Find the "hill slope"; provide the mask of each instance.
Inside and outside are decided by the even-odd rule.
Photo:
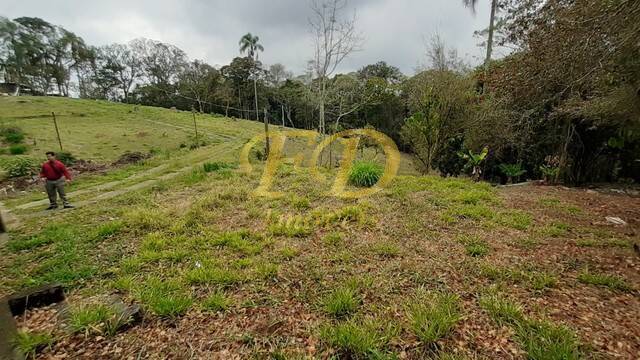
[[[29,149],[28,154],[40,156],[47,150],[57,151],[59,147],[51,113],[55,112],[64,149],[80,158],[101,161],[113,161],[126,151],[175,150],[182,145],[187,146],[196,141],[192,113],[158,108],[100,101],[51,97],[1,97],[0,102],[0,127],[19,126],[27,135],[25,142]],[[235,120],[209,115],[196,114],[201,139],[209,143],[218,143],[226,141],[236,141],[242,143],[263,129],[258,122],[243,120]]]
[[[632,247],[640,217],[640,199],[557,187],[525,186],[498,188],[464,179],[429,176],[399,176],[381,193],[357,200],[327,196],[335,171],[327,169],[328,181],[320,181],[307,169],[285,164],[279,168],[272,188],[285,194],[275,199],[254,196],[263,171],[259,163],[250,175],[235,168],[242,141],[261,131],[261,124],[213,118],[201,127],[211,127],[211,145],[194,150],[173,150],[144,163],[80,178],[70,200],[85,205],[71,211],[45,212],[25,205],[44,196],[36,191],[8,202],[20,222],[11,230],[11,239],[0,247],[0,297],[22,288],[50,283],[64,284],[68,295],[68,311],[50,307],[15,318],[24,330],[49,333],[52,345],[38,348],[41,358],[353,358],[357,359],[492,358],[576,359],[583,357],[638,357],[640,333],[640,263]],[[125,105],[97,103],[106,109],[74,120],[82,127],[91,116],[124,126],[110,136],[116,139],[129,122],[146,125],[148,119],[187,127],[191,115],[150,108],[148,117],[140,118]],[[144,322],[124,328],[111,306],[114,297],[145,309]],[[93,102],[27,99],[42,113],[51,104],[82,107],[88,114]],[[87,130],[88,139],[72,130],[70,138],[91,148],[95,134]],[[615,227],[602,219],[612,214],[628,221],[628,227]],[[2,113],[25,124],[16,103]],[[24,127],[37,134],[42,130],[28,124]],[[188,131],[176,129],[175,136],[188,136]],[[206,172],[202,163],[216,161]]]

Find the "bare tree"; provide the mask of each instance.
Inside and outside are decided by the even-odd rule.
[[[445,42],[439,34],[434,33],[427,44],[425,40],[426,52],[426,56],[428,63],[424,68],[439,71],[460,71],[462,72],[466,70],[466,66],[461,58],[459,58],[457,50],[454,48],[448,48]]]
[[[336,70],[345,58],[354,52],[360,50],[363,40],[355,27],[356,20],[355,16],[341,20],[340,15],[346,9],[348,0],[313,0],[311,4],[313,15],[309,20],[315,43],[314,57],[311,65],[317,80],[316,89],[319,113],[319,133],[326,134],[325,107],[327,96],[327,80]]]

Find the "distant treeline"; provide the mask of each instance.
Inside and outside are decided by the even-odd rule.
[[[500,44],[515,49],[508,57],[492,61],[488,67],[469,68],[436,37],[427,50],[428,65],[414,76],[405,76],[395,67],[382,62],[364,66],[356,72],[336,75],[322,82],[311,73],[295,76],[280,64],[265,66],[250,56],[238,56],[227,65],[217,68],[198,60],[191,60],[176,46],[146,39],[98,47],[88,45],[74,33],[38,18],[0,19],[0,70],[6,81],[23,84],[42,94],[77,95],[81,97],[216,113],[241,118],[256,119],[253,78],[257,87],[259,119],[266,116],[271,123],[306,129],[319,129],[318,100],[314,88],[322,83],[328,88],[324,106],[328,133],[350,128],[373,127],[388,134],[405,150],[414,153],[424,171],[438,169],[442,175],[456,175],[473,169],[462,154],[473,155],[487,149],[486,161],[482,162],[482,177],[502,182],[515,176],[522,178],[544,178],[575,184],[586,182],[640,180],[640,20],[640,1],[562,0],[500,1],[501,17],[495,30]]]

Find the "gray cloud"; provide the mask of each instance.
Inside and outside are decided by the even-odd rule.
[[[92,2],[77,0],[45,1],[5,0],[1,15],[11,18],[22,16],[37,16],[75,32],[91,44],[96,45],[127,41],[140,36],[171,43],[185,50],[191,58],[203,59],[214,65],[228,64],[238,53],[238,40],[247,31],[259,35],[266,51],[260,56],[265,64],[280,62],[296,73],[304,72],[307,61],[311,58],[313,40],[309,31],[308,19],[311,14],[308,0],[274,0],[270,1],[228,0],[154,0],[129,1],[119,0]],[[475,16],[463,6],[461,0],[350,0],[349,15],[355,10],[357,19],[357,27],[366,38],[363,50],[354,54],[344,62],[341,71],[352,71],[364,65],[382,60],[399,67],[405,74],[412,74],[417,65],[424,62],[424,41],[437,31],[450,47],[454,47],[471,65],[481,62],[483,50],[475,45],[480,41],[473,37],[473,31],[487,26],[489,0],[481,0]]]

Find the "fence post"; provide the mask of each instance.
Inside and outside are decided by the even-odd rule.
[[[52,112],[52,115],[56,132],[58,141],[59,143],[60,151],[63,151],[63,149],[60,136],[58,127],[56,117],[54,112]]]
[[[200,146],[198,133],[196,119],[195,110],[196,109],[192,108],[192,112],[194,125],[195,132],[196,146],[198,147]]]
[[[264,118],[265,138],[265,156],[268,157],[269,155],[270,150],[269,133],[268,123],[267,110],[268,109],[264,108]]]

